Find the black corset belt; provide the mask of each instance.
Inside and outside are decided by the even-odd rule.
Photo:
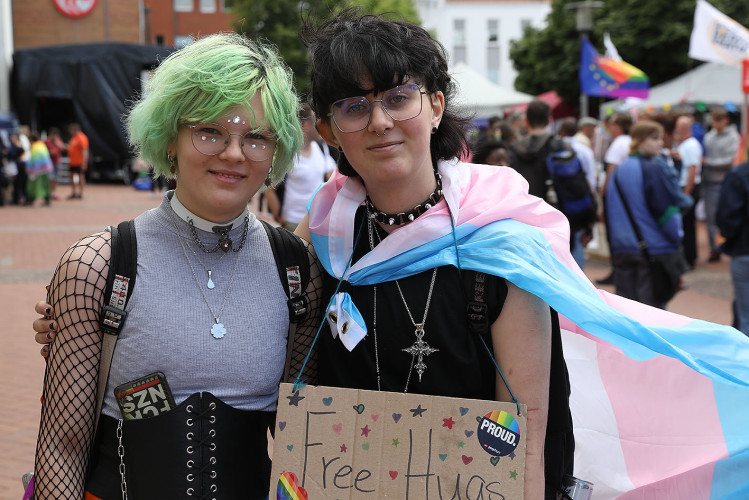
[[[236,409],[224,403],[210,393],[194,393],[171,411],[153,418],[122,421],[122,439],[128,496],[132,500],[167,499],[265,499],[269,490],[271,462],[267,454],[267,428],[273,426],[275,412],[245,411]],[[122,499],[117,434],[118,420],[104,415],[101,418],[87,486],[89,492],[105,500]]]

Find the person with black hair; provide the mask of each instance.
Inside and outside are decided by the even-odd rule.
[[[300,35],[310,52],[312,99],[322,137],[340,151],[337,174],[317,192],[310,205],[309,216],[299,226],[296,233],[311,240],[326,271],[325,299],[331,298],[343,279],[338,295],[348,295],[362,322],[343,320],[350,307],[333,305],[328,317],[332,332],[319,337],[319,382],[324,385],[482,399],[517,400],[529,405],[525,480],[526,499],[554,498],[564,473],[571,473],[572,435],[568,404],[569,386],[553,389],[555,419],[547,431],[551,377],[556,383],[566,379],[560,343],[552,342],[552,325],[556,319],[542,299],[499,277],[488,276],[486,288],[490,297],[486,329],[478,335],[471,330],[466,311],[468,300],[465,282],[491,264],[434,261],[425,254],[417,269],[403,269],[389,251],[406,243],[421,249],[418,233],[425,223],[449,236],[451,218],[479,209],[458,201],[461,191],[480,184],[469,180],[473,171],[492,176],[496,167],[468,165],[456,160],[465,146],[463,127],[467,120],[454,105],[456,86],[448,72],[445,49],[419,26],[347,9],[317,27],[306,25]],[[373,269],[390,270],[397,274],[360,280],[348,272],[374,262]],[[557,445],[554,436],[546,441],[546,483],[544,477],[544,437],[559,432],[559,421],[570,424],[560,431],[569,446]],[[490,356],[494,355],[507,383],[498,376]],[[452,255],[464,254],[462,243],[456,240]],[[508,170],[513,187],[522,181]],[[551,365],[564,370],[550,377]]]

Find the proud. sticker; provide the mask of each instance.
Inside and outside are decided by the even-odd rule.
[[[514,451],[520,442],[519,426],[517,422],[510,413],[503,411],[493,411],[480,418],[477,433],[478,439],[483,449],[492,456],[504,456],[508,455]]]

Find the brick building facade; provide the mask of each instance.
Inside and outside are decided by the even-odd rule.
[[[97,0],[93,10],[87,15],[77,18],[68,17],[57,8],[54,0],[12,0],[13,41],[15,49],[109,41],[172,46],[181,46],[188,42],[190,38],[215,32],[231,30],[235,15],[227,7],[228,0]]]

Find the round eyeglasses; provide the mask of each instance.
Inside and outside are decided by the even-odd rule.
[[[334,102],[331,107],[331,111],[327,116],[331,117],[340,131],[346,133],[356,132],[364,129],[370,124],[373,104],[379,102],[387,115],[394,121],[404,121],[414,118],[422,112],[422,95],[429,92],[422,91],[417,84],[406,84],[384,91],[381,99],[370,100],[363,96],[359,96],[342,99]]]
[[[232,134],[240,137],[241,150],[246,158],[251,161],[265,161],[273,156],[276,145],[275,141],[255,131],[251,131],[244,134],[230,133],[224,126],[214,123],[204,123],[200,124],[189,124],[185,125],[191,130],[191,137],[192,143],[196,150],[202,154],[212,156],[221,154],[228,147]]]

